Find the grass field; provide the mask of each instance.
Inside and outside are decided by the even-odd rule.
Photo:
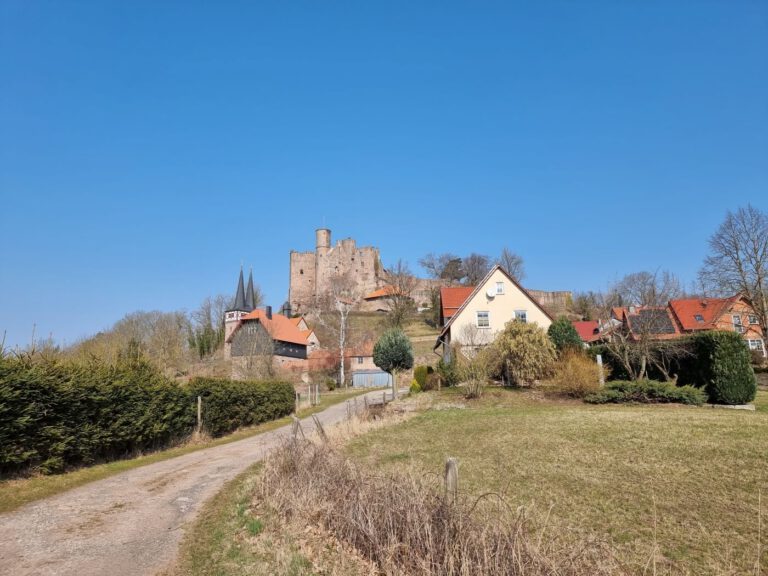
[[[291,423],[290,416],[280,419],[255,426],[241,429],[229,435],[220,438],[197,442],[133,458],[96,465],[61,474],[34,477],[0,482],[0,513],[11,511],[27,503],[54,495],[90,482],[102,479],[125,471],[199,450],[244,439]],[[341,390],[322,394],[320,405],[299,411],[298,416],[305,417],[357,395],[367,392],[369,390]]]
[[[457,389],[432,394],[432,408],[404,423],[359,437],[348,445],[348,454],[374,468],[402,468],[424,473],[440,473],[448,455],[459,458],[461,490],[477,495],[490,491],[502,493],[513,511],[523,505],[558,531],[581,537],[587,534],[609,541],[631,572],[702,574],[756,574],[759,544],[763,574],[768,566],[768,392],[759,392],[756,412],[674,406],[588,406],[578,402],[556,402],[527,391],[490,390],[480,401],[465,402]],[[655,558],[655,568],[647,562]],[[442,403],[447,409],[434,409]]]

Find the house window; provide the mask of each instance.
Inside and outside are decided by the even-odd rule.
[[[759,339],[755,339],[757,340],[748,340],[748,345],[750,350],[755,350],[759,351],[765,355],[764,347],[763,345],[763,341]]]
[[[754,315],[750,314],[748,318],[750,326],[751,325],[757,325],[759,324],[757,315]]]
[[[477,311],[477,327],[482,328],[490,328],[489,315],[489,311]]]
[[[357,362],[358,364],[362,364],[363,362],[363,358],[364,357],[361,356],[357,357]]]
[[[516,310],[515,313],[515,320],[525,323],[527,322],[527,311],[525,310]]]
[[[745,328],[742,324],[741,318],[739,315],[733,314],[735,315],[732,315],[733,324],[735,331],[742,333],[745,332]]]
[[[503,295],[504,293],[504,283],[502,282],[496,282],[496,294],[499,295]]]
[[[704,319],[702,315],[700,314],[696,314],[694,317],[697,323],[703,323],[704,321]]]

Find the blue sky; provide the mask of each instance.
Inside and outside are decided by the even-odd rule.
[[[206,295],[233,291],[240,262],[250,265],[269,302],[277,307],[287,297],[288,251],[312,249],[315,228],[327,224],[336,239],[349,236],[380,247],[385,266],[402,257],[413,266],[425,252],[498,253],[505,244],[525,257],[529,288],[598,290],[627,272],[667,267],[687,282],[693,279],[707,249],[706,241],[728,210],[749,203],[768,210],[768,3],[763,1],[450,2],[209,2],[39,2],[4,0],[0,5],[0,328],[7,331],[7,345],[26,344],[35,323],[39,334],[67,343],[105,328],[129,311],[193,309]]]

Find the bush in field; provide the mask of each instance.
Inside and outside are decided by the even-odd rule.
[[[458,373],[457,359],[458,351],[456,350],[452,350],[450,361],[446,362],[442,359],[439,360],[437,366],[437,373],[440,379],[441,386],[450,387],[457,385],[460,381],[460,377]]]
[[[557,349],[558,353],[562,353],[568,350],[580,350],[584,347],[581,338],[570,320],[566,316],[561,316],[549,326],[547,332],[549,337]]]
[[[552,391],[568,396],[581,398],[600,389],[600,369],[595,361],[583,353],[575,350],[566,350],[561,356],[554,369],[554,374],[551,381]]]
[[[373,358],[375,365],[386,372],[392,373],[412,368],[414,361],[412,346],[410,341],[402,330],[396,328],[389,330],[382,335],[374,345]]]
[[[535,324],[516,321],[510,321],[494,342],[493,348],[507,375],[512,385],[531,385],[537,380],[550,375],[556,359],[556,349],[547,334],[542,328]]]
[[[466,386],[465,397],[469,399],[480,397],[485,387],[492,377],[492,376],[498,369],[499,359],[497,350],[492,346],[482,348],[465,350],[462,354],[459,363],[459,373]]]
[[[757,388],[754,372],[750,364],[751,357],[748,347],[739,333],[726,331],[711,331],[697,334],[693,337],[693,347],[697,362],[697,385],[704,387],[711,402],[721,404],[743,404],[754,400]]]
[[[413,379],[411,383],[410,388],[409,390],[411,394],[416,394],[422,391],[422,388],[419,383],[416,379]]]
[[[424,386],[422,386],[422,391],[437,390],[440,385],[440,375],[434,372],[430,372],[427,376]]]
[[[638,380],[634,381],[618,381],[608,382],[605,388],[589,395],[584,398],[586,402],[595,404],[610,403],[627,403],[631,402],[644,403],[677,403],[701,406],[707,400],[707,396],[701,389],[690,386],[677,386],[670,382],[661,382],[650,380]]]
[[[419,365],[414,368],[414,378],[419,384],[422,389],[425,387],[427,378],[433,371],[432,366],[423,365]]]

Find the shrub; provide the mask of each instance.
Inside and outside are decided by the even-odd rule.
[[[583,348],[583,343],[577,331],[569,319],[564,316],[560,316],[548,327],[547,334],[560,354],[568,350],[579,350]]]
[[[650,380],[638,380],[636,381],[615,381],[607,383],[605,389],[596,392],[585,396],[584,400],[589,403],[599,404],[604,403],[624,403],[628,402],[647,403],[678,403],[701,406],[707,399],[706,394],[700,389],[690,386],[677,386],[670,382],[661,382]]]
[[[748,346],[738,333],[725,331],[711,331],[694,335],[693,346],[697,361],[697,385],[704,387],[711,402],[730,405],[747,403],[755,399],[757,388],[755,376],[751,366]]]
[[[421,388],[425,387],[427,377],[430,367],[425,365],[421,365],[414,368],[414,379],[417,381]]]
[[[397,371],[410,369],[413,365],[414,360],[411,342],[402,330],[395,328],[389,330],[382,335],[374,345],[373,356],[375,365],[386,372],[392,373]]]
[[[410,386],[410,393],[412,394],[416,394],[422,391],[422,388],[419,383],[416,379],[413,379]]]
[[[240,427],[252,425],[284,417],[294,410],[295,396],[294,388],[290,383],[273,381],[257,382],[207,378],[195,378],[188,384],[189,391],[194,396],[201,396],[203,404],[203,428],[214,437],[229,433]]]
[[[507,323],[504,330],[496,339],[493,346],[512,384],[519,385],[530,385],[536,380],[547,376],[551,373],[556,357],[555,347],[543,329],[536,324],[512,321]]]
[[[441,379],[438,373],[430,372],[427,376],[424,386],[422,386],[422,390],[427,391],[432,390],[436,390],[439,388]]]
[[[291,384],[267,383],[261,385],[223,380],[198,380],[186,387],[169,380],[152,366],[139,360],[127,359],[114,366],[94,361],[86,363],[51,361],[34,362],[28,357],[0,357],[0,476],[32,470],[47,473],[59,472],[67,467],[117,459],[143,451],[164,448],[188,436],[194,429],[196,421],[196,395],[204,396],[203,415],[205,426],[214,436],[229,431],[238,426],[261,422],[290,413],[295,402]]]
[[[600,370],[595,360],[578,351],[572,349],[564,351],[554,369],[554,375],[551,382],[552,388],[555,392],[568,396],[581,398],[587,394],[597,392],[600,388]],[[604,367],[604,371],[609,370]]]
[[[326,377],[325,380],[325,384],[328,391],[332,391],[336,389],[337,385],[336,378]]]
[[[460,380],[457,363],[457,356],[458,352],[455,350],[452,352],[450,361],[446,363],[443,359],[439,359],[437,366],[437,373],[440,379],[441,386],[450,387],[457,385]]]

